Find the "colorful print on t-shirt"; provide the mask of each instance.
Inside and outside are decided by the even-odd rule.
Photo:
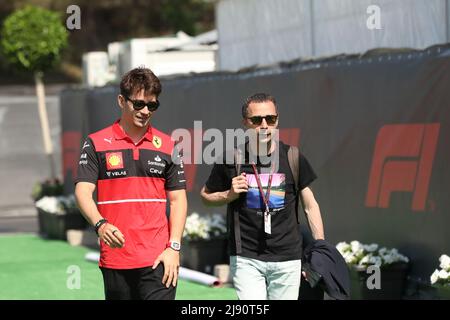
[[[269,201],[269,209],[276,209],[284,207],[285,191],[285,173],[276,173],[272,175],[272,180]],[[264,208],[264,202],[261,196],[258,186],[257,180],[255,174],[247,174],[247,179],[249,188],[247,195],[247,207],[253,209],[260,209]],[[265,196],[267,193],[267,189],[269,177],[269,174],[259,174],[264,194]]]

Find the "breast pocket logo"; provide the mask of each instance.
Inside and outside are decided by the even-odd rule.
[[[152,141],[154,146],[159,149],[162,145],[162,139],[160,137],[156,136],[154,136]]]
[[[122,152],[114,152],[112,153],[106,153],[106,160],[107,170],[113,170],[122,169],[124,168],[123,161]]]

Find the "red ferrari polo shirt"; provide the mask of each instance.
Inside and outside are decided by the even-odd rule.
[[[84,143],[81,154],[75,183],[82,182],[90,182],[97,185],[97,205],[101,215],[111,223],[119,228],[125,237],[125,247],[112,249],[101,241],[100,267],[117,269],[128,269],[152,266],[157,257],[165,248],[169,240],[169,229],[166,211],[166,191],[178,190],[186,187],[182,161],[174,161],[178,156],[174,147],[174,143],[169,136],[151,127],[140,141],[135,144],[127,135],[116,121],[113,125],[90,135]]]

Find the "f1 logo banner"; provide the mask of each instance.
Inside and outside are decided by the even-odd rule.
[[[428,194],[428,190],[440,127],[439,123],[431,124],[408,124],[386,125],[379,130],[376,142],[365,203],[367,207],[371,207],[388,208],[391,194],[400,191],[413,193],[412,205],[411,209],[415,211],[424,211]]]

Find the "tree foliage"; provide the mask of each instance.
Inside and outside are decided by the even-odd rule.
[[[69,5],[75,4],[79,6],[81,11],[81,29],[68,30],[68,46],[61,57],[63,73],[67,75],[68,65],[73,70],[78,68],[80,72],[81,58],[83,53],[91,51],[106,50],[109,43],[117,41],[123,41],[133,38],[145,38],[172,35],[181,30],[192,36],[214,29],[214,6],[217,0],[75,0],[12,0],[0,1],[0,25],[4,24],[5,20],[13,11],[22,9],[29,4],[59,13],[63,23],[70,15],[65,11]],[[15,78],[17,83],[24,82],[24,74],[18,73],[9,65],[5,63],[6,58],[0,54],[0,82],[11,83]],[[67,77],[61,77],[62,73],[47,72],[46,80],[51,82],[60,81],[69,81]],[[35,27],[35,36],[40,36],[42,28]],[[72,81],[80,78],[72,77],[73,71],[70,76]],[[0,34],[0,42],[4,36]]]
[[[60,59],[62,49],[67,46],[68,33],[63,23],[60,14],[43,8],[32,6],[27,6],[22,9],[16,11],[7,17],[1,31],[1,39],[0,43],[4,55],[7,61],[20,69],[33,72],[45,72],[55,65]]]

